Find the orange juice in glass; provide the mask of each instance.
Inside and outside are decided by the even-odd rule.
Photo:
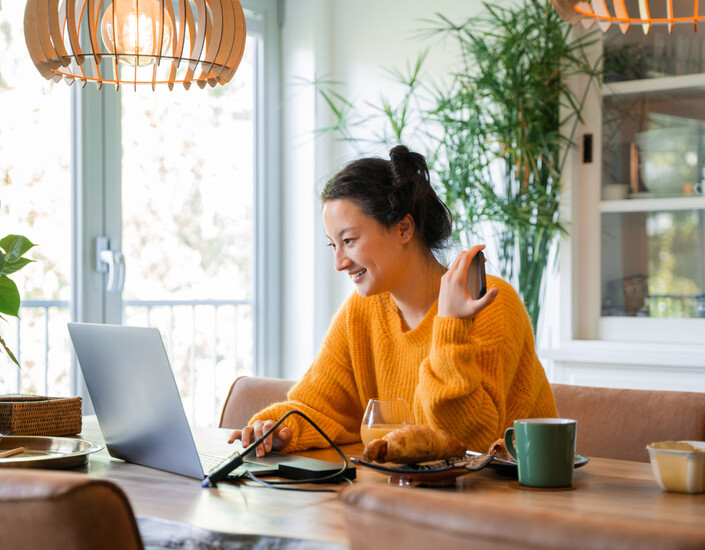
[[[373,440],[381,438],[388,433],[394,430],[414,423],[409,406],[404,399],[399,398],[392,400],[388,400],[370,399],[363,417],[361,428],[361,435],[362,443],[366,445]]]

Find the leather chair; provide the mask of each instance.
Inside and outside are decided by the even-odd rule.
[[[283,379],[241,376],[234,381],[225,402],[219,424],[221,428],[239,429],[247,425],[248,421],[258,412],[273,403],[286,400],[288,391],[296,382]]]
[[[705,393],[650,390],[636,390],[552,384],[559,416],[576,419],[578,423],[578,452],[590,456],[648,462],[647,444],[654,441],[674,439],[679,440],[705,440]],[[295,382],[289,380],[253,377],[239,377],[233,384],[223,410],[220,422],[220,427],[237,429],[243,427],[255,413],[272,403],[285,400],[287,393]]]
[[[92,478],[82,474],[29,469],[7,469],[0,472],[0,548],[20,550],[50,549],[75,550],[145,550],[130,503],[121,489],[110,481]]]
[[[646,445],[654,441],[673,440],[705,440],[705,393],[651,390],[620,389],[552,384],[558,412],[561,417],[572,418],[578,421],[577,449],[580,453],[588,456],[650,462]]]

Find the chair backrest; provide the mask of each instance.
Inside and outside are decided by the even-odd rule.
[[[6,469],[0,473],[0,516],[2,523],[0,530],[0,548],[29,549],[95,550],[143,550],[144,548],[133,512],[127,497],[119,487],[110,481],[92,478],[83,474],[37,470],[17,469]]]
[[[705,393],[604,388],[558,384],[551,384],[556,402],[558,413],[561,417],[572,418],[578,420],[578,433],[577,452],[590,456],[648,462],[649,458],[646,445],[654,441],[673,440],[705,440]]]
[[[243,376],[236,379],[232,384],[221,415],[219,426],[223,428],[239,429],[247,425],[248,421],[258,412],[273,403],[286,400],[288,391],[296,382],[283,379]]]

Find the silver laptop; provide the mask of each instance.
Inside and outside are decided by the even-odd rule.
[[[226,456],[209,456],[198,453],[160,333],[156,328],[133,327],[113,325],[68,323],[69,333],[110,455],[119,459],[199,479],[224,460]],[[279,453],[271,453],[263,457],[247,461],[233,473],[233,477],[239,477],[251,471],[260,475],[277,473],[279,464],[301,458]]]

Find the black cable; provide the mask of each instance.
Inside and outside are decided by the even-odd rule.
[[[281,418],[266,432],[258,439],[251,444],[240,453],[230,457],[205,477],[202,483],[202,487],[216,487],[218,482],[224,480],[231,471],[243,464],[244,458],[254,450],[271,434],[276,430],[287,417],[293,414],[299,415],[312,425],[336,451],[340,455],[343,460],[343,465],[340,470],[326,476],[306,479],[277,482],[264,482],[249,472],[248,476],[255,481],[265,486],[272,488],[276,485],[288,485],[308,483],[319,483],[333,479],[344,474],[349,465],[347,458],[339,447],[305,414],[297,410],[291,410]],[[332,490],[311,489],[310,492],[323,492]],[[292,487],[287,490],[297,490]]]

